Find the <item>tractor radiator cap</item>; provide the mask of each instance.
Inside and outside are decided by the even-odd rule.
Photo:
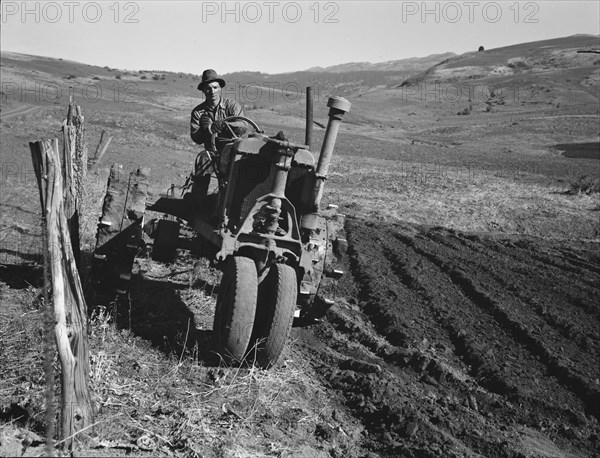
[[[310,167],[314,167],[315,161],[313,154],[309,151],[304,149],[299,149],[295,155],[293,159],[294,163]]]
[[[344,112],[348,112],[350,111],[351,103],[346,99],[342,97],[337,96],[333,96],[328,99],[327,107],[339,110]]]

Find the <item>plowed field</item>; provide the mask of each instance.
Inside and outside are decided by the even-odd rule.
[[[597,243],[524,237],[466,234],[442,228],[368,222],[360,219],[347,219],[346,228],[349,246],[345,263],[350,272],[341,283],[338,293],[345,300],[329,314],[329,323],[300,333],[302,344],[311,350],[314,364],[327,386],[339,394],[339,400],[361,421],[368,432],[368,449],[384,456],[597,456],[600,395],[598,360],[598,279],[600,260]]]

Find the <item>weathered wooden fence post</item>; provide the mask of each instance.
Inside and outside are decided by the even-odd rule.
[[[64,186],[65,208],[75,260],[78,268],[80,267],[80,215],[83,204],[84,184],[87,171],[88,154],[84,139],[84,118],[81,114],[81,108],[70,102],[68,110],[67,117],[63,122],[62,128],[63,134],[63,146],[61,162],[63,173]]]
[[[55,334],[61,366],[62,410],[60,434],[65,448],[72,449],[73,435],[93,423],[93,410],[88,388],[89,384],[89,358],[87,316],[87,310],[79,274],[73,254],[73,249],[65,209],[66,202],[62,176],[58,139],[34,142],[30,142],[30,150],[39,188],[43,214],[45,219],[48,261],[52,282],[52,301],[54,308]]]

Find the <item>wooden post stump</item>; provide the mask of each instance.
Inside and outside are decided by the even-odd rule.
[[[120,295],[128,295],[134,258],[142,241],[142,233],[146,200],[148,191],[148,180],[149,170],[144,168],[127,173],[120,164],[114,163],[111,168],[102,210],[102,215],[98,225],[92,273],[92,277],[95,282],[110,286]]]
[[[84,140],[84,118],[81,114],[81,108],[70,103],[67,116],[62,125],[63,137],[63,146],[61,162],[62,167],[63,187],[65,202],[65,209],[75,260],[79,269],[81,256],[80,249],[80,216],[83,205],[84,191],[84,184],[87,172],[88,153]]]

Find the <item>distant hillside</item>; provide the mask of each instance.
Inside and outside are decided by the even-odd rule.
[[[409,71],[418,72],[430,67],[446,59],[457,56],[457,54],[451,52],[447,52],[442,54],[435,54],[423,57],[415,57],[378,63],[364,62],[355,62],[342,64],[326,67],[313,67],[308,69],[307,72],[332,73],[354,72],[361,71],[398,71],[402,72]]]
[[[271,87],[277,89],[288,89],[291,93],[308,86],[319,87],[322,93],[334,93],[334,89],[337,94],[351,94],[357,92],[363,92],[378,87],[389,87],[397,85],[416,72],[409,70],[401,71],[367,71],[323,72],[304,71],[280,74],[270,74],[255,72],[237,72],[223,75],[228,82],[244,86],[256,86]]]
[[[600,49],[600,37],[587,34],[520,44],[459,55],[448,53],[377,63],[347,63],[324,68],[314,67],[308,70],[278,74],[255,72],[236,72],[223,75],[227,83],[227,95],[235,98],[251,109],[267,109],[290,115],[301,116],[303,112],[304,89],[311,85],[320,101],[332,95],[340,95],[362,101],[363,113],[368,105],[373,118],[381,118],[382,106],[392,113],[399,102],[395,100],[390,107],[386,103],[390,97],[386,90],[433,81],[459,83],[463,85],[502,85],[528,92],[552,89],[548,96],[555,105],[568,103],[574,92],[582,92],[597,98],[600,75],[600,55],[591,53],[578,53],[578,51]],[[134,90],[125,94],[139,96],[154,104],[172,103],[173,107],[195,103],[200,95],[196,88],[201,76],[182,72],[176,73],[157,70],[127,70],[91,65],[60,59],[20,54],[3,51],[1,55],[1,68],[3,81],[16,83],[5,92],[3,101],[12,100],[20,94],[15,88],[24,88],[34,96],[35,84],[63,81],[76,88],[99,84],[104,88],[101,96],[114,99],[116,88]],[[357,120],[358,112],[349,117],[349,121]],[[171,102],[175,97],[184,97],[178,103]],[[325,118],[326,111],[315,114]]]
[[[586,35],[575,35],[573,36],[524,43],[487,50],[483,52],[476,52],[466,53],[451,59],[444,68],[453,68],[474,65],[497,65],[505,63],[511,68],[517,67],[509,65],[518,58],[525,61],[538,62],[549,60],[547,66],[555,67],[557,66],[570,67],[576,52],[580,50],[600,49],[600,36]]]
[[[362,62],[341,64],[325,68],[319,67],[313,67],[307,70],[278,74],[270,74],[259,72],[235,72],[224,75],[227,81],[241,85],[281,88],[288,87],[292,92],[297,88],[304,88],[308,86],[320,86],[321,92],[332,93],[335,86],[335,93],[349,95],[365,92],[374,88],[391,87],[399,85],[406,79],[448,59],[457,56],[453,53],[445,53],[421,57],[415,57],[406,59],[377,63]]]
[[[0,68],[4,85],[4,91],[11,94],[34,91],[37,84],[54,84],[63,82],[76,88],[75,92],[81,96],[83,87],[99,84],[105,88],[102,92],[103,97],[115,97],[118,92],[115,83],[120,82],[119,90],[124,90],[123,94],[134,95],[139,95],[146,90],[158,92],[167,92],[188,94],[194,96],[198,94],[196,88],[200,79],[199,75],[180,72],[176,73],[157,70],[129,70],[86,64],[65,59],[8,52],[3,50],[0,54],[1,63]],[[129,89],[124,89],[127,83],[133,83],[137,86],[128,86]]]
[[[600,37],[591,35],[575,35],[567,37],[524,43],[477,52],[470,52],[457,56],[451,57],[446,61],[438,63],[430,68],[411,77],[404,81],[401,86],[416,84],[426,80],[444,81],[471,80],[492,77],[507,77],[530,73],[542,73],[553,72],[563,69],[583,68],[596,66],[600,65],[600,56],[592,53],[577,53],[583,50],[600,50]]]
[[[412,58],[379,63],[362,62],[341,64],[325,68],[313,67],[305,71],[277,74],[269,74],[257,72],[237,72],[226,75],[227,80],[241,85],[262,86],[281,88],[288,87],[292,89],[318,84],[323,90],[334,86],[336,94],[352,96],[379,89],[398,87],[415,84],[425,80],[446,81],[462,81],[489,78],[508,77],[525,73],[555,72],[561,69],[570,70],[581,68],[599,69],[600,58],[597,54],[576,52],[580,50],[600,50],[600,37],[591,35],[576,35],[567,37],[524,43],[481,51],[475,51],[457,55],[450,52],[417,58]],[[595,82],[595,77],[591,75],[591,83]]]

